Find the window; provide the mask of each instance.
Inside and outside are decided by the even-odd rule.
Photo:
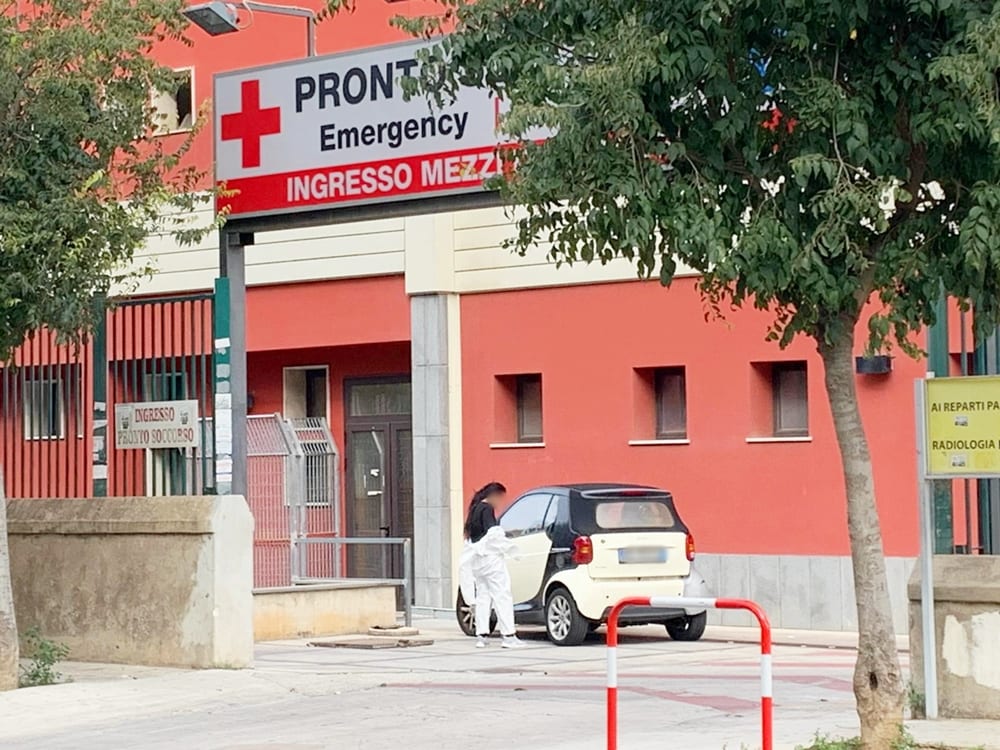
[[[595,519],[598,526],[605,530],[640,529],[654,529],[673,528],[675,524],[674,516],[669,507],[664,502],[650,501],[613,501],[598,504],[595,511]]]
[[[20,388],[23,434],[25,440],[49,440],[66,439],[68,431],[75,431],[76,437],[83,437],[84,429],[83,396],[83,383],[79,364],[28,366],[11,382],[16,399],[17,389]]]
[[[25,438],[31,440],[61,439],[65,437],[65,405],[62,378],[26,379],[23,388],[23,425]]]
[[[686,378],[686,367],[677,365],[655,367],[637,367],[633,369],[632,418],[632,438],[628,443],[634,446],[675,444],[688,445]]]
[[[305,371],[305,417],[310,418],[327,418],[327,373],[325,369],[311,369]]]
[[[496,375],[494,409],[494,438],[491,444],[491,448],[544,448],[542,378],[540,374]]]
[[[328,406],[328,369],[324,366],[317,367],[285,368],[283,378],[283,408],[284,416],[291,419],[314,418],[326,419]]]
[[[167,91],[154,91],[152,104],[154,110],[155,126],[155,135],[162,135],[191,130],[194,124],[193,69],[175,70],[173,83]]]
[[[566,498],[554,494],[552,501],[549,505],[543,523],[543,528],[547,531],[551,529],[556,523],[558,519],[560,506],[561,504],[565,506]]]
[[[517,442],[522,443],[541,443],[543,439],[542,392],[541,375],[517,375],[516,385],[517,395]]]
[[[517,537],[540,532],[544,529],[547,512],[552,495],[546,494],[531,494],[519,499],[503,513],[499,521],[500,525],[510,538]]]
[[[412,413],[412,386],[408,380],[388,380],[383,382],[353,383],[348,387],[349,416],[356,417],[404,416]]]
[[[655,394],[656,398],[655,415],[656,438],[662,440],[682,440],[687,438],[686,413],[686,376],[684,367],[673,367],[655,370]]]
[[[771,386],[773,398],[773,433],[775,437],[804,437],[809,435],[808,412],[807,368],[805,362],[774,363],[771,372]]]

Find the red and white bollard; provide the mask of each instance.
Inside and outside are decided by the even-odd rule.
[[[617,704],[617,667],[618,619],[625,607],[638,606],[673,609],[741,609],[751,612],[756,618],[760,627],[761,659],[760,663],[761,687],[762,750],[773,750],[773,697],[771,648],[772,644],[770,624],[762,608],[755,602],[739,599],[674,597],[632,597],[621,600],[612,608],[607,621],[607,750],[618,749]]]

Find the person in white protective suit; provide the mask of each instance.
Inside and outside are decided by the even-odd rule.
[[[473,497],[465,527],[466,543],[460,563],[460,584],[465,602],[475,602],[475,626],[478,648],[486,648],[490,625],[491,612],[495,610],[502,639],[502,648],[515,648],[524,645],[516,636],[510,578],[505,557],[513,555],[515,546],[506,536],[496,519],[496,509],[505,501],[506,488],[498,482],[492,482],[478,491]]]

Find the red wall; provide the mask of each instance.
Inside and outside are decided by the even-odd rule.
[[[247,312],[248,351],[351,345],[395,341],[410,341],[409,300],[406,293],[402,275],[253,287],[248,291]]]
[[[338,280],[251,288],[248,293],[247,333],[248,337],[248,388],[254,399],[253,415],[283,412],[283,367],[329,365],[329,405],[331,430],[343,450],[344,420],[344,379],[410,373],[410,326],[409,303],[402,276]]]
[[[344,423],[344,381],[349,379],[401,375],[408,375],[410,371],[410,342],[404,341],[373,345],[259,352],[251,352],[248,356],[249,391],[255,400],[251,414],[269,414],[283,412],[283,369],[287,367],[312,366],[329,366],[329,406],[331,431],[343,451]]]
[[[390,375],[407,375],[410,371],[410,345],[408,341],[379,344],[279,351],[251,352],[248,356],[249,391],[255,402],[250,414],[270,414],[283,412],[283,368],[298,366],[329,366],[328,392],[329,426],[340,453],[340,470],[342,479],[347,477],[345,458],[345,380]],[[341,494],[340,518],[346,518],[346,493]],[[256,585],[274,584],[261,578]],[[281,570],[279,565],[278,580],[283,580]],[[287,555],[278,558],[287,562]]]
[[[822,365],[809,341],[800,338],[784,352],[764,340],[769,317],[756,311],[731,312],[726,321],[704,322],[704,308],[690,279],[682,279],[667,291],[657,283],[636,282],[472,295],[462,297],[464,452],[466,495],[487,481],[499,479],[514,493],[545,483],[596,481],[638,482],[662,486],[675,494],[680,512],[705,552],[837,555],[848,553],[844,495],[839,456],[824,387]],[[918,548],[912,383],[921,374],[922,365],[900,356],[890,376],[857,378],[861,404],[871,442],[887,555],[915,555]],[[753,421],[753,361],[808,360],[811,443],[747,444]],[[689,445],[629,446],[628,441],[641,437],[634,431],[634,369],[676,365],[686,366]],[[497,375],[542,372],[545,448],[490,449],[494,434],[495,379]]]

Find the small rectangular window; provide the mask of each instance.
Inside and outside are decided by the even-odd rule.
[[[310,418],[327,418],[327,368],[313,368],[305,371],[305,417]]]
[[[152,104],[154,112],[154,131],[157,136],[192,130],[194,122],[193,69],[174,70],[172,86],[167,91],[154,91]]]
[[[774,363],[771,373],[771,382],[773,398],[773,428],[775,437],[804,437],[809,435],[808,408],[807,367],[805,362]]]
[[[682,440],[687,438],[686,411],[686,376],[684,367],[659,368],[655,373],[656,417],[656,438],[662,440]]]
[[[27,379],[23,384],[23,427],[25,439],[32,440],[64,439],[65,435],[65,414],[64,384],[62,378]]]
[[[311,367],[292,367],[283,369],[283,415],[290,419],[317,418],[328,418],[329,375],[327,366],[313,366]],[[352,399],[356,399],[355,386],[351,388]],[[352,404],[351,415],[354,415]]]
[[[542,383],[540,374],[516,376],[517,420],[517,437],[519,443],[543,443]]]

